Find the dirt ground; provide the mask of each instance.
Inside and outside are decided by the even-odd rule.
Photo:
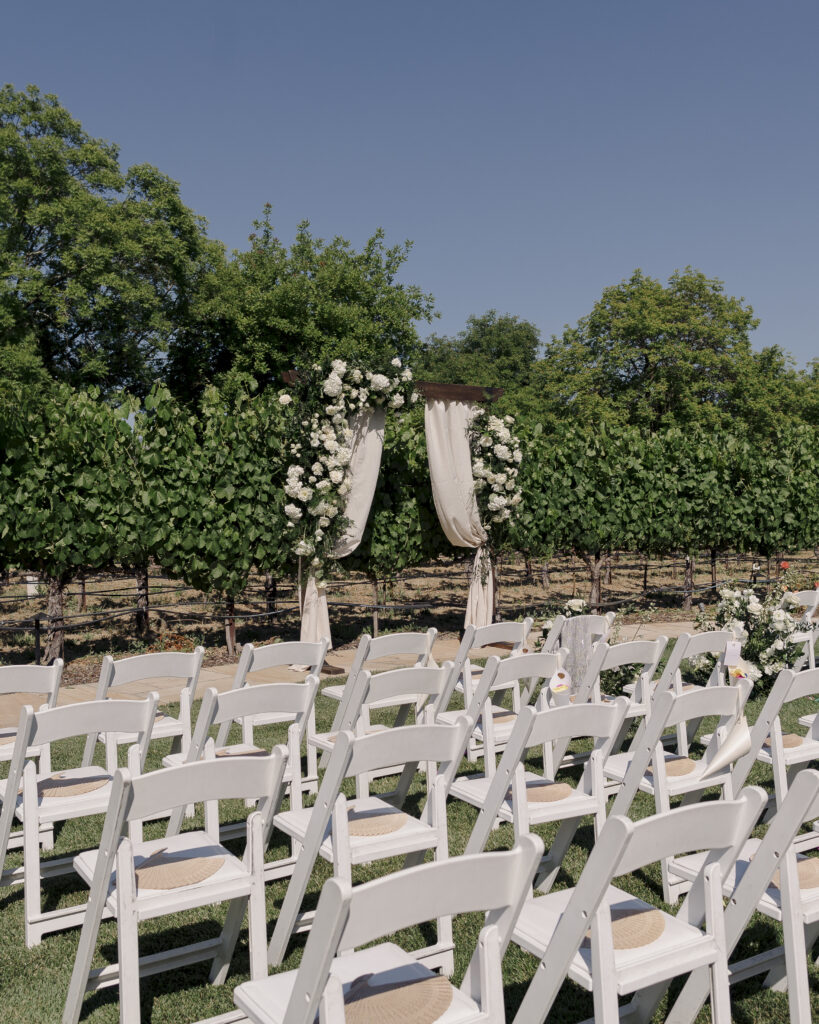
[[[234,661],[225,644],[224,605],[152,569],[150,581],[150,632],[144,637],[137,632],[134,612],[136,585],[134,577],[118,570],[71,582],[66,605],[66,685],[96,680],[103,654],[126,655],[155,650],[190,650],[199,642],[206,647],[206,666]],[[462,626],[471,557],[455,560],[440,560],[375,584],[356,573],[328,584],[328,598],[336,648],[355,642],[362,631],[436,628],[442,633],[458,633]],[[616,610],[621,621],[670,621],[693,617],[682,608],[684,565],[682,558],[648,559],[634,552],[614,553],[603,579],[603,610]],[[580,558],[567,555],[544,562],[528,562],[519,557],[501,562],[499,576],[499,616],[533,615],[537,621],[554,613],[571,597],[589,597],[588,571]],[[41,583],[29,598],[24,576],[12,573],[0,590],[0,664],[22,664],[34,661],[35,639],[31,621],[38,614],[43,616],[42,638],[45,642],[46,589]],[[278,582],[275,615],[267,615],[263,577],[254,576],[236,603],[237,643],[296,638],[298,631],[297,591],[294,581]],[[760,589],[783,579],[795,590],[819,584],[819,553],[808,551],[770,561],[743,555],[720,555],[716,564],[717,586],[754,584]],[[695,560],[694,608],[715,602],[710,557]],[[372,605],[378,604],[377,623]]]

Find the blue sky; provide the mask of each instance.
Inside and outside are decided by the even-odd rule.
[[[762,320],[754,345],[780,344],[802,364],[819,354],[818,116],[819,94],[819,4],[808,2],[741,0],[484,2],[480,0],[368,0],[211,3],[183,1],[41,3],[5,5],[0,41],[0,80],[54,92],[90,133],[119,143],[123,164],[150,162],[181,182],[184,200],[210,221],[210,235],[243,249],[253,220],[269,200],[278,235],[287,243],[304,217],[322,238],[340,234],[359,246],[380,225],[390,242],[415,241],[402,278],[434,294],[440,318],[420,332],[456,333],[469,315],[494,308],[535,321],[545,339],[588,312],[604,287],[626,278],[636,266],[661,280],[688,264],[724,281],[729,294],[746,297]]]

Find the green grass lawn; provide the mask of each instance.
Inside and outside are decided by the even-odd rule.
[[[79,929],[47,935],[39,947],[27,951],[23,941],[22,885],[0,890],[0,1024],[47,1024],[60,1019],[79,935]],[[214,988],[207,983],[209,962],[144,979],[141,985],[142,1021],[158,1024],[185,1024],[233,1009],[232,988],[249,978],[247,931],[243,930],[226,985]],[[227,904],[149,921],[140,927],[140,954],[146,954],[218,935]],[[732,988],[733,1019],[739,1023],[789,1021],[787,996],[762,989],[760,977]],[[504,961],[507,1019],[511,1020],[537,965],[535,960],[512,944]],[[52,856],[61,856],[99,844],[102,817],[70,821],[59,831]],[[592,997],[567,981],[548,1020],[560,1023],[593,1016]],[[454,921],[456,981],[460,981],[481,927],[481,915],[466,915]],[[780,927],[756,914],[735,955],[742,958],[781,943]],[[593,841],[591,818],[581,828],[564,862],[556,889],[575,884]],[[71,876],[44,885],[44,908],[50,909],[84,902],[88,892],[78,878]],[[86,996],[83,1019],[91,1024],[113,1024],[119,1019],[116,987]],[[465,804],[451,800],[448,811],[451,855],[463,852],[477,813]],[[617,884],[652,904],[663,906],[659,864],[650,870],[620,879]],[[102,923],[94,966],[117,961],[116,926],[111,921]],[[54,745],[53,770],[78,765],[82,752],[82,740]],[[286,880],[267,885],[268,931],[270,935],[286,886]],[[354,869],[356,883],[399,869],[400,859]],[[331,867],[319,859],[307,894],[308,906],[314,904]],[[429,943],[429,930],[415,929],[399,935],[396,940],[407,948]],[[329,728],[336,704],[319,696],[317,712],[319,730]],[[792,706],[782,722],[786,731],[798,729],[797,716],[816,709],[810,700],[800,707]],[[147,769],[161,768],[161,757],[169,751],[169,741],[159,741],[151,746]],[[506,848],[512,844],[512,826],[505,825],[491,835],[491,848]],[[305,938],[294,939],[282,970],[294,968],[299,962]],[[637,818],[653,813],[653,800],[639,793],[631,813]],[[811,968],[813,1017],[819,1020],[819,970]],[[223,807],[222,821],[247,816],[241,800]],[[285,741],[284,726],[257,732],[259,741]],[[268,859],[286,856],[287,848],[281,834],[275,834]],[[767,769],[757,765],[749,782],[772,788]],[[162,836],[164,824],[156,821],[145,828],[146,839]],[[418,808],[422,793],[421,780],[411,793],[411,811]],[[754,720],[764,701],[760,697],[748,704],[749,719]],[[548,847],[558,825],[538,829]],[[17,850],[8,857],[9,868],[22,862]],[[372,789],[391,789],[392,780],[382,779]],[[201,827],[201,809],[187,827]],[[699,1020],[711,1020],[707,1006]],[[98,763],[102,763],[102,748],[98,748]],[[664,1006],[655,1019],[663,1020]]]

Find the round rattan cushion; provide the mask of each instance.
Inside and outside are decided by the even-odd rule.
[[[805,738],[799,734],[785,733],[782,736],[782,740],[783,748],[794,748],[802,745]],[[772,739],[768,738],[763,745],[770,748]]]
[[[249,750],[234,749],[229,747],[216,749],[215,754],[216,757],[256,757],[269,755],[268,751],[257,747],[253,747]]]
[[[350,836],[367,837],[385,835],[399,830],[409,819],[408,815],[400,811],[390,811],[371,810],[367,811],[350,811],[348,817],[348,827]]]
[[[819,858],[815,857],[797,861],[797,872],[799,884],[799,888],[803,890],[810,889],[819,888]],[[778,889],[780,886],[780,872],[778,869],[774,874],[772,880],[772,885]]]
[[[693,772],[697,766],[697,762],[687,757],[672,755],[665,763],[666,776],[670,778],[684,776]],[[649,766],[647,772],[653,774],[653,766]]]
[[[611,912],[613,947],[617,950],[622,950],[640,948],[656,941],[663,933],[665,926],[665,919],[662,913],[657,909],[623,908],[612,907]],[[590,941],[590,932],[587,932],[584,942],[587,946]]]
[[[556,802],[567,798],[575,794],[575,789],[568,784],[546,781],[540,782],[528,781],[526,785],[526,792],[527,802],[539,803]],[[512,790],[511,786],[507,795],[511,800]]]
[[[371,975],[365,975],[354,981],[345,999],[345,1024],[432,1024],[445,1014],[452,1000],[452,987],[445,977],[437,976],[383,985],[370,985]]]
[[[135,869],[137,887],[143,889],[169,890],[202,882],[217,872],[225,861],[225,856],[185,856],[185,850],[170,854],[163,848],[144,860]]]
[[[38,793],[41,798],[63,798],[82,795],[102,788],[111,781],[111,775],[66,776],[61,773],[56,773],[48,778],[38,782]]]

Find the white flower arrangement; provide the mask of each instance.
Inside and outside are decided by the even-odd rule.
[[[700,629],[730,629],[743,646],[742,674],[754,682],[765,676],[772,680],[782,669],[790,667],[801,652],[801,645],[791,639],[798,629],[798,623],[788,609],[794,609],[798,603],[791,595],[772,593],[763,602],[751,588],[738,589],[726,587],[719,590],[719,599],[712,622],[701,615],[697,618]]]
[[[515,423],[511,416],[500,418],[480,410],[473,420],[470,438],[472,453],[472,469],[475,491],[481,513],[481,519],[487,529],[509,523],[515,514],[522,497],[517,481],[522,454],[519,444],[509,428]]]
[[[411,370],[396,356],[387,367],[374,372],[350,365],[342,359],[334,359],[328,367],[314,364],[311,370],[298,374],[295,396],[284,393],[279,396],[279,402],[292,416],[288,453],[291,463],[287,469],[284,490],[289,501],[284,507],[287,529],[294,530],[293,553],[300,557],[311,557],[311,566],[320,584],[323,568],[347,522],[344,512],[351,485],[349,466],[352,456],[353,434],[349,424],[353,416],[363,408],[381,405],[397,410],[417,400]]]

